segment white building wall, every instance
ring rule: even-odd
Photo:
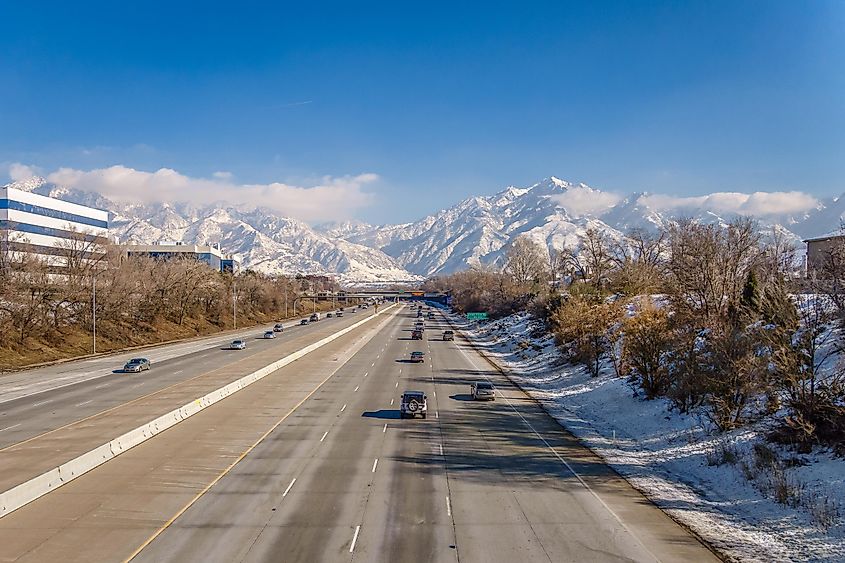
[[[11,243],[22,243],[33,246],[26,249],[42,256],[51,264],[55,264],[57,258],[49,255],[51,250],[64,246],[78,234],[108,238],[108,212],[12,188],[0,188],[0,221],[3,221],[3,239]]]

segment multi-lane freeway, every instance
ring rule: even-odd
[[[465,340],[442,341],[448,320],[440,313],[426,324],[424,340],[410,340],[415,314],[410,307],[394,306],[357,328],[107,462],[0,519],[0,561],[381,561],[390,562],[447,561],[715,561],[717,557],[578,443],[530,399],[480,357]],[[30,388],[25,377],[0,382],[0,427],[0,492],[187,402],[362,319],[373,310],[287,331],[278,340],[250,340],[246,351],[223,350],[220,341],[151,351],[153,370],[131,375],[112,373],[123,358],[100,359],[32,372]],[[404,389],[422,390],[428,397],[428,418],[399,419],[399,397]],[[496,387],[495,402],[472,402],[469,382],[488,378]],[[412,350],[425,352],[424,363],[406,362]],[[77,379],[60,380],[70,369]]]

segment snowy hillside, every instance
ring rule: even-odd
[[[551,177],[527,188],[510,187],[491,196],[471,198],[415,222],[400,225],[370,226],[358,223],[350,223],[323,228],[324,233],[382,250],[411,272],[425,276],[451,272],[480,264],[500,265],[510,242],[520,235],[526,235],[550,248],[576,247],[588,228],[603,230],[613,238],[619,238],[632,229],[654,230],[664,228],[679,218],[690,217],[705,223],[726,223],[741,213],[717,209],[723,200],[737,194],[716,194],[712,201],[707,196],[685,200],[667,207],[658,204],[670,198],[637,192],[626,197],[617,197],[582,184],[575,184]],[[800,247],[801,239],[837,230],[845,215],[845,198],[831,198],[820,202],[808,211],[790,213],[789,206],[756,216],[764,233],[778,232]],[[757,210],[746,203],[745,210]],[[755,194],[747,198],[754,201]]]
[[[14,187],[111,211],[111,232],[122,242],[152,244],[161,241],[178,241],[201,244],[220,243],[223,252],[239,256],[244,267],[270,274],[274,273],[337,274],[343,283],[407,280],[416,278],[381,251],[319,233],[301,221],[279,216],[270,210],[261,208],[246,210],[223,204],[212,204],[202,208],[182,203],[120,204],[93,193],[63,188],[36,178],[16,183]]]
[[[576,247],[588,228],[600,229],[617,240],[633,229],[662,229],[681,217],[692,217],[703,222],[725,223],[740,213],[751,213],[759,221],[764,233],[778,232],[799,246],[801,239],[838,230],[845,216],[845,198],[833,198],[796,205],[789,200],[796,192],[744,194],[718,192],[706,196],[681,198],[636,192],[625,197],[552,177],[525,188],[509,187],[493,195],[473,197],[411,223],[376,226],[358,222],[312,226],[265,208],[247,209],[224,203],[210,203],[202,208],[182,203],[127,204],[111,201],[95,193],[69,189],[34,178],[15,183],[16,187],[112,211],[112,230],[122,241],[149,243],[166,240],[202,243],[220,242],[224,252],[239,255],[244,266],[267,273],[336,273],[344,282],[386,282],[416,279],[478,265],[501,265],[509,244],[518,236],[525,235],[550,248]]]

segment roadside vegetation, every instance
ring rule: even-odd
[[[91,354],[95,312],[98,353],[107,351],[212,333],[234,328],[234,300],[237,304],[237,327],[282,320],[286,311],[292,317],[294,301],[302,292],[334,289],[324,280],[303,278],[269,277],[255,272],[221,273],[196,260],[156,260],[144,257],[126,257],[117,247],[101,248],[79,240],[61,249],[62,268],[51,267],[41,259],[25,254],[13,255],[0,265],[0,371],[53,360]],[[313,302],[298,303],[300,314],[313,309]],[[331,308],[332,302],[318,302],[317,311]]]
[[[741,218],[723,226],[682,221],[661,232],[632,231],[624,240],[614,240],[599,231],[589,231],[571,248],[549,253],[545,246],[522,236],[508,249],[502,268],[481,268],[429,280],[427,289],[451,290],[457,312],[488,311],[494,319],[525,310],[544,322],[565,359],[582,366],[594,377],[607,370],[628,381],[636,396],[644,400],[665,399],[673,411],[699,416],[714,433],[727,433],[766,421],[766,439],[799,453],[808,453],[815,447],[828,448],[840,456],[845,454],[845,369],[842,333],[845,308],[845,245],[832,248],[822,268],[807,280],[797,274],[795,249],[777,236],[763,237],[753,220]],[[743,467],[748,479],[784,503],[813,505],[822,523],[830,523],[839,509],[802,496],[801,486],[783,478],[789,461],[778,458],[763,443],[751,458],[739,458],[728,448],[711,455],[713,465],[728,463]]]

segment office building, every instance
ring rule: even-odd
[[[0,250],[4,253],[23,252],[43,257],[49,265],[62,266],[63,256],[68,256],[69,252],[83,250],[88,253],[103,252],[97,245],[108,241],[109,216],[107,211],[97,209],[9,187],[0,187]]]

